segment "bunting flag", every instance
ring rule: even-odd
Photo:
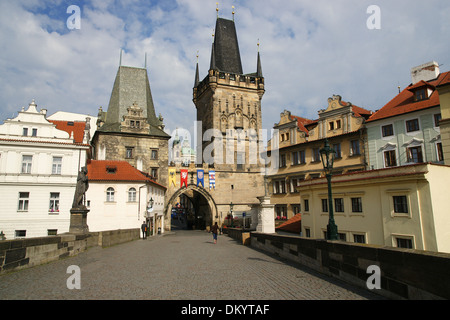
[[[183,183],[187,188],[188,182],[188,169],[181,169],[180,172],[180,187],[183,187]]]
[[[197,172],[197,188],[199,185],[200,182],[201,184],[204,189],[204,170],[202,169],[198,169]]]
[[[169,187],[170,187],[172,183],[175,187],[176,185],[176,169],[174,168],[169,168]]]
[[[215,190],[215,171],[209,171],[209,189],[214,188]]]

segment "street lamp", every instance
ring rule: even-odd
[[[331,148],[329,144],[327,139],[325,139],[325,144],[323,148],[319,151],[327,180],[328,184],[329,216],[329,222],[327,226],[327,240],[338,240],[338,236],[337,227],[334,220],[333,206],[332,195],[331,181],[334,159],[336,152],[333,148]]]
[[[149,218],[151,217],[150,214],[153,210],[154,199],[153,201],[153,199],[152,196],[148,202],[147,207],[147,217]],[[153,225],[153,229],[154,229],[156,221],[155,222],[155,217],[154,217],[152,225]],[[153,234],[154,236],[154,232],[153,230]]]

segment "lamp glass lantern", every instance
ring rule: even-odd
[[[147,207],[149,210],[153,208],[154,201],[152,197],[151,197],[149,201],[148,202],[148,207]]]

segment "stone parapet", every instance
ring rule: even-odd
[[[251,246],[257,249],[272,253],[282,258],[293,261],[322,273],[339,279],[360,287],[368,289],[367,282],[372,273],[367,271],[369,266],[378,266],[380,271],[380,289],[371,289],[370,291],[392,299],[450,299],[450,277],[448,271],[450,267],[450,254],[444,253],[370,245],[359,244],[337,241],[333,241],[267,234],[251,232]]]

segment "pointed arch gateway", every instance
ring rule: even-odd
[[[167,203],[164,210],[165,220],[171,219],[172,210],[175,206],[177,199],[182,195],[187,196],[193,205],[194,212],[189,212],[186,214],[192,214],[191,220],[192,226],[187,229],[199,229],[204,230],[216,220],[218,216],[218,212],[216,203],[213,197],[207,190],[192,183],[185,187],[183,187],[174,192]]]

